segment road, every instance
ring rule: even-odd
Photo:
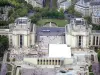
[[[7,71],[7,63],[5,63],[6,61],[8,52],[5,52],[4,55],[2,64],[1,69],[1,75],[6,75]]]

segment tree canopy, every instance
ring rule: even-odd
[[[98,51],[98,60],[100,63],[100,51]]]
[[[5,36],[0,36],[0,57],[2,57],[5,51],[8,50],[8,45],[9,47],[8,42],[8,38]]]
[[[70,14],[75,15],[77,17],[81,17],[82,16],[81,13],[80,13],[76,11],[75,12],[74,5],[72,5],[67,9],[65,10]]]
[[[13,21],[18,17],[20,17],[27,16],[28,12],[32,10],[33,10],[33,9],[32,5],[28,4],[25,0],[6,0],[10,3],[9,4],[13,6],[11,9],[11,10],[8,11],[8,13],[9,21],[8,19],[9,23],[15,22]]]
[[[92,20],[93,19],[89,16],[85,16],[84,19],[88,22],[86,23],[91,24]]]
[[[64,11],[62,10],[58,11],[54,9],[50,9],[46,7],[47,8],[42,8],[36,7],[35,6],[34,11],[37,13],[31,17],[31,19],[33,23],[38,23],[36,22],[42,18],[47,19],[64,19]]]

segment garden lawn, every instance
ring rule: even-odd
[[[46,24],[48,22],[53,22],[57,24],[57,26],[61,27],[65,27],[63,26],[67,25],[68,21],[66,20],[54,19],[42,19],[38,21],[37,24],[37,25],[41,26]]]

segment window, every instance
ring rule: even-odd
[[[78,36],[78,47],[82,47],[82,36]]]
[[[54,65],[54,61],[56,60],[52,60],[52,65]]]
[[[96,45],[98,45],[98,36],[96,39]]]
[[[42,60],[41,58],[40,65],[42,65]]]
[[[89,45],[91,45],[91,37],[89,37]]]
[[[22,39],[22,35],[20,35],[20,47],[21,49],[23,44]]]
[[[38,66],[39,64],[39,58],[38,60]]]
[[[19,19],[15,22],[18,24],[27,24],[27,19]]]
[[[60,65],[60,60],[58,60],[58,65]]]
[[[46,64],[48,65],[48,60],[46,60]]]
[[[50,66],[51,64],[51,60],[49,60],[50,65],[49,63]]]
[[[100,44],[100,36],[99,38],[99,46]]]
[[[93,45],[95,45],[95,36],[93,36]]]

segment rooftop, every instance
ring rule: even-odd
[[[74,21],[76,24],[77,25],[84,25],[85,24],[85,20],[82,18],[75,18]]]
[[[43,4],[43,0],[36,0],[37,3],[42,5]]]
[[[77,2],[76,5],[77,5],[84,8],[89,8],[89,6],[90,0],[81,0]]]
[[[100,17],[100,11],[95,11],[94,13],[93,11],[93,16]]]
[[[83,0],[85,3],[92,1],[90,0]]]
[[[69,1],[64,1],[63,3],[62,1],[60,5],[64,6],[68,6],[72,3]]]
[[[71,50],[69,46],[68,48],[66,44],[50,44],[49,47],[49,57],[58,58],[71,58]],[[63,49],[62,50],[62,48],[63,48]]]
[[[48,34],[55,35],[53,34],[57,35],[55,34],[65,33],[65,27],[38,27],[36,31],[38,35],[43,35],[47,34],[46,35]]]
[[[91,2],[90,3],[91,6],[97,5],[100,5],[100,1],[93,1]]]
[[[26,22],[29,22],[29,18],[25,17],[19,17],[21,18],[17,18],[15,21],[16,24],[20,25],[21,23],[21,25],[24,24],[24,25],[28,23]]]

